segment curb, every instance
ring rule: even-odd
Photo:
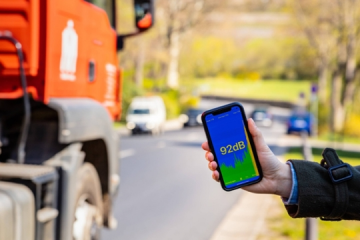
[[[214,232],[210,240],[256,240],[262,232],[268,212],[275,199],[273,195],[265,194],[257,194],[251,193],[243,190],[238,201],[228,212],[225,217],[217,228]],[[281,156],[277,156],[280,161],[285,162]]]
[[[249,192],[243,191],[241,195],[240,200],[235,205],[227,214],[225,218],[216,230],[211,239],[212,240],[256,240],[262,229],[269,209],[274,199],[272,195],[264,195],[254,194]]]

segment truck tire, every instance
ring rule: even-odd
[[[88,163],[84,163],[80,168],[77,174],[76,189],[76,197],[73,228],[73,240],[100,240],[100,233],[103,221],[102,222],[102,217],[103,207],[101,189],[99,177],[96,170],[92,164]]]

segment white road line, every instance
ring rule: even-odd
[[[133,149],[128,149],[120,151],[119,152],[119,157],[122,159],[129,157],[135,154],[135,150]]]

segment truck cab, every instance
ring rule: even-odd
[[[0,224],[0,240],[20,239],[24,240],[57,239],[99,239],[101,227],[116,228],[116,221],[112,216],[113,203],[120,184],[118,150],[118,135],[113,128],[113,121],[119,118],[121,113],[121,71],[118,66],[117,52],[122,48],[124,39],[150,29],[153,23],[153,0],[134,0],[136,32],[118,36],[116,29],[116,0],[97,1],[93,0],[0,0],[0,205],[7,206],[3,210],[0,206],[0,219],[13,219],[5,225]]]

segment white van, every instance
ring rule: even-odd
[[[166,111],[164,103],[161,97],[157,96],[150,97],[137,97],[133,99],[130,105],[126,118],[127,123],[127,127],[131,132],[133,134],[144,132],[149,132],[153,134],[159,134],[163,132],[163,129],[166,118]]]

